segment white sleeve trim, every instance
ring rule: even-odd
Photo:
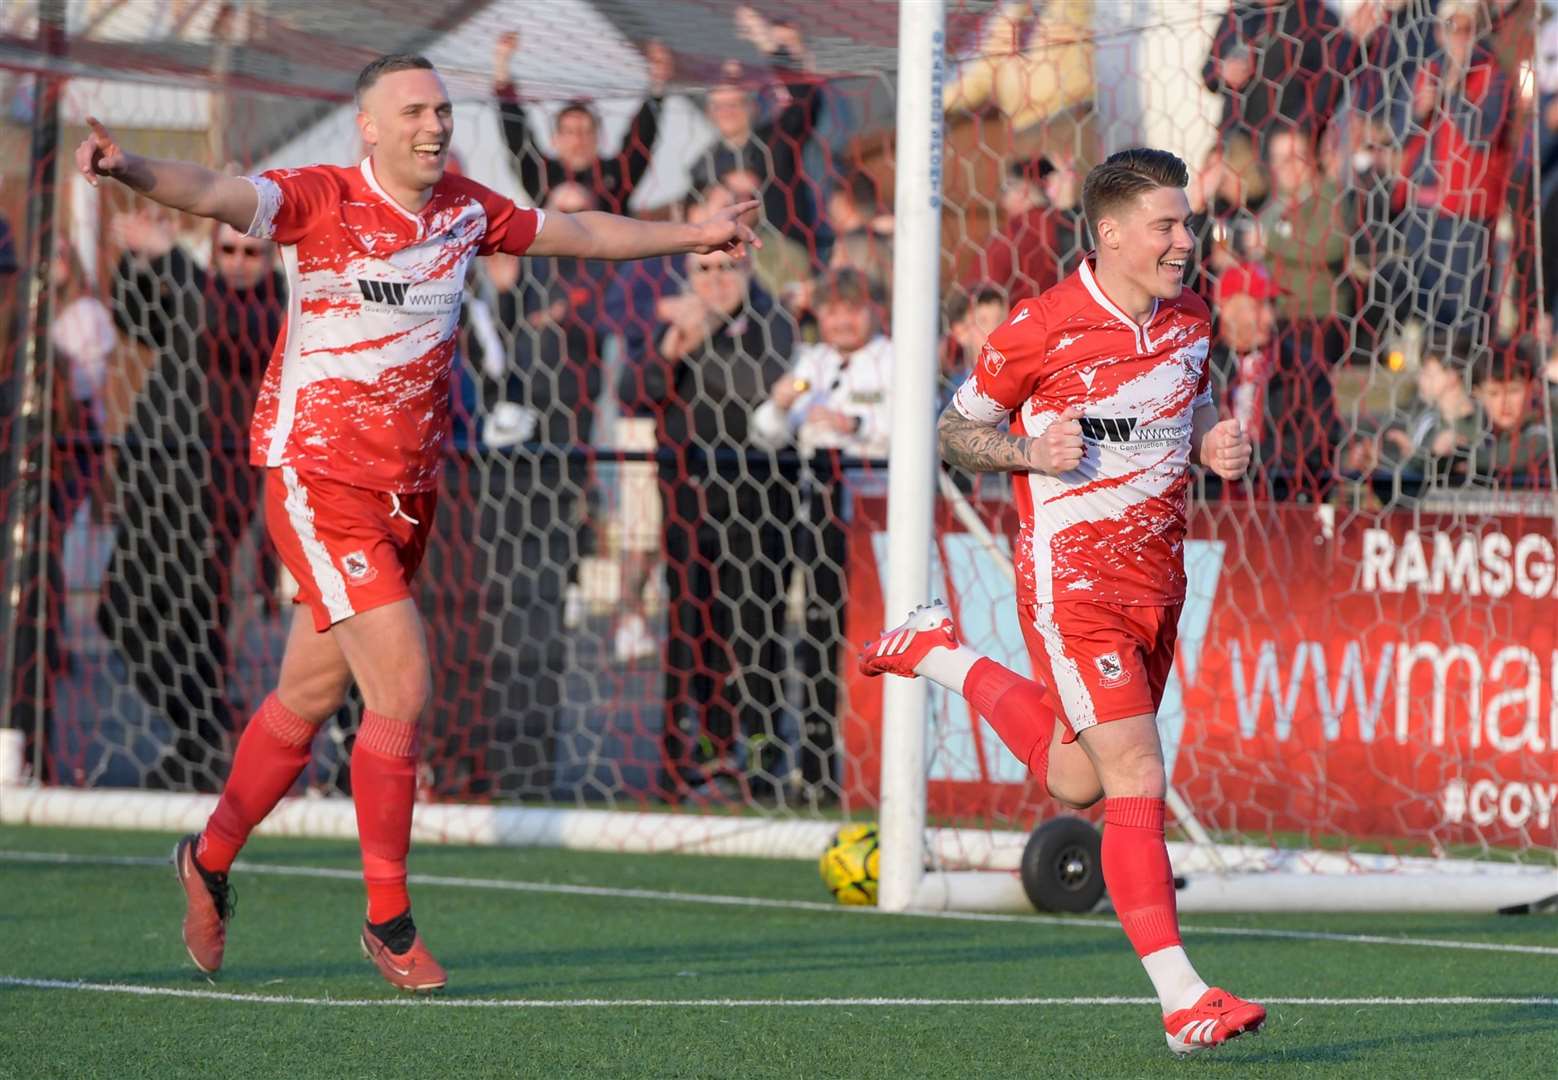
[[[246,231],[246,235],[259,239],[272,239],[275,229],[275,218],[282,204],[283,196],[280,187],[272,180],[263,176],[245,176],[244,178],[256,189],[257,203],[254,217]]]
[[[1010,416],[1011,410],[980,391],[976,384],[976,377],[971,374],[959,387],[953,398],[953,404],[961,415],[969,420],[993,426],[998,424]]]

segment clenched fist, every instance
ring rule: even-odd
[[[1203,437],[1199,453],[1200,463],[1225,480],[1235,480],[1243,475],[1252,457],[1251,443],[1238,420],[1230,418],[1215,425]]]
[[[1027,456],[1033,470],[1055,476],[1073,470],[1080,464],[1084,454],[1084,443],[1079,419],[1083,414],[1083,409],[1077,406],[1070,406],[1040,435],[1028,441]]]

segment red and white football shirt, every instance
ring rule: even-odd
[[[1192,421],[1196,407],[1211,402],[1207,363],[1211,322],[1206,304],[1189,290],[1171,301],[1159,301],[1144,327],[1135,323],[1101,291],[1088,260],[1059,285],[1018,305],[1008,319],[991,334],[972,372],[954,397],[956,408],[967,418],[992,425],[1010,417],[1013,433],[1038,437],[1071,405],[1083,408],[1084,457],[1076,470],[1056,477],[1032,471],[1012,474],[1021,524],[1015,552],[1019,604],[1058,603],[1074,599],[1136,605],[1170,605],[1184,599],[1183,548]]]
[[[381,188],[367,158],[356,168],[322,166],[266,172],[251,178],[260,202],[248,234],[278,243],[288,282],[288,319],[264,376],[251,427],[251,462],[259,466],[292,468],[374,490],[403,493],[435,489],[441,448],[449,428],[450,379],[464,282],[469,262],[476,254],[524,254],[542,227],[543,217],[465,178],[446,173],[420,213],[404,209]]]

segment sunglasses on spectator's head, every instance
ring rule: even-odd
[[[224,243],[218,246],[220,253],[226,255],[241,254],[246,257],[255,258],[262,258],[269,254],[268,249],[263,246],[255,246],[231,244]]]

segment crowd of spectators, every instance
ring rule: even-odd
[[[735,784],[748,799],[837,799],[847,527],[860,499],[880,496],[894,379],[889,310],[894,265],[890,170],[858,153],[819,177],[804,168],[834,92],[797,28],[739,8],[734,25],[760,62],[725,61],[702,97],[711,140],[691,166],[686,197],[672,207],[640,208],[634,198],[659,147],[676,60],[661,44],[646,48],[649,89],[618,148],[607,147],[592,103],[569,100],[544,122],[512,78],[518,35],[495,40],[493,91],[517,182],[544,208],[701,216],[741,198],[759,201],[760,250],[613,266],[588,260],[488,258],[468,284],[450,501],[454,532],[513,539],[484,548],[474,575],[497,583],[472,602],[484,740],[508,756],[470,767],[469,794],[544,795],[555,713],[567,696],[567,599],[590,552],[611,545],[621,570],[617,622],[606,646],[621,663],[659,663],[663,714],[654,795],[673,801]],[[1558,279],[1558,17],[1546,20],[1533,57],[1517,30],[1532,20],[1528,0],[1359,0],[1342,19],[1323,0],[1238,0],[1213,32],[1201,76],[1217,103],[1218,139],[1194,169],[1190,195],[1198,255],[1190,280],[1216,314],[1212,367],[1220,407],[1250,430],[1257,451],[1249,496],[1277,500],[1371,499],[1397,506],[1452,492],[1551,483],[1551,403],[1558,381],[1549,313]],[[285,306],[269,246],[224,228],[211,238],[211,270],[197,268],[158,219],[132,214],[116,226],[120,255],[96,311],[80,267],[62,259],[56,349],[68,358],[82,432],[102,430],[93,410],[113,330],[156,353],[115,455],[107,512],[119,526],[98,618],[144,697],[180,731],[172,783],[200,787],[217,773],[231,718],[224,688],[230,567],[199,552],[236,548],[259,502],[242,447],[254,390]],[[1054,131],[1084,131],[1093,77],[1085,3],[1001,4],[990,19],[1022,40],[1002,64],[981,50],[960,69],[949,108],[998,109],[1015,130],[1045,130],[1046,151],[1004,163],[987,236],[948,231],[952,242],[977,248],[945,293],[940,358],[944,401],[1011,305],[1070,274],[1090,246],[1077,192],[1090,164],[1083,138],[1055,149]],[[662,648],[649,619],[659,566],[668,615]],[[515,766],[515,745],[541,748]]]

